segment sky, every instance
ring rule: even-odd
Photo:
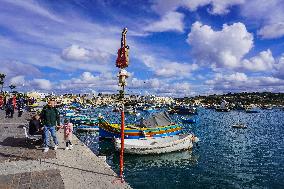
[[[120,47],[121,32],[124,27],[128,27],[127,42],[130,48],[130,63],[127,69],[129,76],[127,80],[126,93],[130,94],[168,96],[180,97],[201,95],[257,91],[284,92],[284,0],[118,0],[0,0],[0,73],[6,73],[5,86],[12,84],[16,85],[18,91],[32,91],[63,93],[117,93],[118,87],[118,81],[117,76],[118,70],[115,66],[117,51]]]

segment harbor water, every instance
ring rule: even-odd
[[[193,132],[200,140],[199,144],[191,150],[159,155],[125,155],[125,163],[124,172],[125,180],[134,188],[171,188],[273,188],[284,188],[284,111],[279,109],[267,110],[262,110],[258,113],[246,113],[242,111],[218,112],[208,109],[198,108],[198,123],[187,125],[183,125],[186,132]],[[119,171],[119,154],[115,152],[111,141],[99,141],[98,134],[84,133],[77,133],[77,135],[94,153],[107,156],[107,163],[118,173]],[[243,123],[247,125],[247,129],[242,129],[232,128],[232,125],[238,122]],[[113,115],[110,111],[102,109],[98,111],[105,113],[108,119],[115,117],[119,117],[119,114]],[[131,122],[134,118],[128,116],[126,122]],[[173,115],[175,120],[179,119],[179,115]]]

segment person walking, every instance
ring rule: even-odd
[[[58,146],[58,140],[56,134],[57,127],[60,127],[60,118],[59,113],[55,106],[55,101],[54,99],[50,99],[47,106],[44,107],[41,113],[41,118],[44,128],[43,127],[44,138],[44,142],[43,146],[44,148],[43,152],[48,152],[49,148],[49,132],[50,132],[53,139],[54,145],[55,143],[54,150],[57,150]]]
[[[13,118],[14,113],[14,109],[13,100],[11,97],[6,104],[6,119],[8,117]]]
[[[64,139],[66,143],[66,147],[65,150],[72,149],[73,147],[73,146],[71,142],[72,139],[73,125],[70,121],[69,119],[66,119],[65,118],[63,127],[64,131]]]
[[[21,117],[23,113],[24,106],[24,102],[23,98],[19,97],[17,101],[18,115],[18,117]]]

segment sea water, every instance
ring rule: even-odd
[[[284,111],[279,109],[267,110],[262,110],[258,113],[247,113],[240,111],[222,112],[218,112],[208,109],[198,108],[198,123],[189,125],[183,125],[185,132],[192,132],[199,137],[200,141],[197,146],[190,150],[159,155],[125,155],[124,170],[125,180],[134,188],[167,188],[171,189],[176,188],[284,188]],[[111,141],[99,141],[97,134],[83,133],[77,135],[94,153],[107,156],[107,161],[114,171],[119,172],[119,154],[115,152]],[[98,111],[103,112],[106,117],[114,122],[119,121],[119,114],[114,114],[104,108],[92,113],[96,115]],[[232,125],[239,122],[244,123],[248,129],[240,129],[232,128]],[[133,122],[139,119],[132,116],[126,116],[126,122]],[[179,116],[175,115],[172,118],[179,122]]]

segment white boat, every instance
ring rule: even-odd
[[[241,123],[237,123],[231,126],[234,128],[239,128],[246,129],[247,127],[245,124]]]
[[[77,131],[98,131],[99,129],[99,127],[97,126],[91,126],[85,125],[81,125],[76,127],[77,129]]]
[[[178,151],[190,149],[193,147],[193,142],[198,142],[198,138],[191,134],[184,134],[182,135],[177,135],[162,137],[151,138],[129,139],[125,139],[124,142],[124,151],[125,153],[134,154],[158,154],[176,151]],[[121,142],[119,138],[115,138],[115,146],[116,150],[120,150],[121,146]]]

